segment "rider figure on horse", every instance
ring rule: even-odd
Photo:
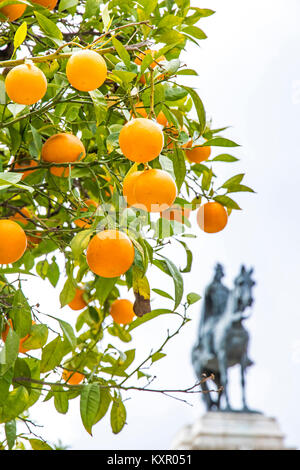
[[[222,278],[224,277],[224,273],[222,265],[218,263],[215,267],[215,274],[213,280],[206,288],[203,301],[203,307],[199,329],[199,336],[203,342],[203,349],[207,355],[206,359],[208,360],[212,358],[215,353],[213,345],[213,334],[214,328],[225,310],[230,290],[222,283]]]

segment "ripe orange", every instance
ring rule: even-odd
[[[188,160],[193,163],[199,163],[208,159],[211,153],[211,147],[209,146],[205,147],[201,146],[197,146],[192,149],[186,149],[185,153]]]
[[[26,5],[22,4],[11,4],[13,5],[8,5],[1,8],[0,7],[0,12],[7,17],[10,22],[14,21],[22,16],[26,8]],[[6,0],[0,0],[0,6],[4,1]]]
[[[9,331],[9,327],[13,329],[13,324],[11,319],[9,319],[8,322],[10,324],[6,324],[5,328],[2,333],[1,335],[3,342],[5,342]],[[21,353],[25,353],[30,350],[23,347],[23,343],[29,338],[30,334],[27,334],[26,336],[20,339],[19,348],[19,352]],[[34,320],[31,324],[35,324]]]
[[[144,170],[141,175],[136,180],[134,186],[135,198],[138,206],[143,208],[150,212],[161,212],[169,208],[173,203],[176,197],[177,193],[176,185],[172,177],[166,171],[158,169]]]
[[[46,8],[50,9],[48,10],[53,10],[55,7],[58,1],[59,0],[32,0],[32,2],[43,6]]]
[[[47,90],[47,81],[43,72],[33,64],[21,64],[10,70],[6,77],[5,82],[6,93],[13,102],[25,105],[31,105],[43,98]]]
[[[85,49],[73,53],[67,63],[66,70],[67,77],[71,85],[78,90],[83,91],[91,91],[96,89],[103,84],[107,76],[107,68],[106,63],[102,56],[94,51]]]
[[[159,125],[149,119],[143,118],[137,118],[128,122],[122,127],[119,137],[119,142],[122,153],[130,160],[137,162],[147,162],[153,160],[160,154],[163,147],[164,140],[163,133]]]
[[[177,221],[181,223],[185,222],[184,218],[189,218],[191,210],[192,209],[182,207],[177,205],[175,205],[161,213],[161,217],[166,219],[168,220]]]
[[[148,118],[148,113],[142,102],[138,102],[135,106],[136,114],[137,112],[138,117]],[[156,117],[156,121],[161,125],[164,127],[167,125],[167,119],[162,111],[160,111]]]
[[[23,215],[22,215],[18,212],[16,212],[12,217],[11,215],[10,219],[18,222],[23,226],[27,225],[29,221],[28,218],[31,218],[31,215],[29,211],[26,207],[22,207],[21,211]]]
[[[87,305],[83,298],[83,295],[85,291],[82,289],[77,288],[73,300],[67,305],[73,310],[80,310],[86,307]]]
[[[64,369],[62,375],[63,380],[67,381],[65,382],[71,385],[77,385],[82,382],[85,377],[84,375],[78,372],[72,371],[71,371]]]
[[[128,206],[132,206],[136,203],[135,192],[135,183],[137,179],[142,173],[142,171],[137,171],[127,174],[123,181],[123,195],[127,202]]]
[[[85,157],[85,149],[82,143],[79,138],[72,134],[66,133],[60,133],[52,136],[46,140],[42,147],[41,155],[43,160],[47,162],[60,163],[75,162],[76,160],[80,160]],[[69,168],[63,167],[51,167],[50,170],[51,173],[57,176],[69,176]]]
[[[87,262],[90,268],[94,273],[106,278],[118,277],[126,272],[131,266],[134,260],[135,252],[132,242],[126,234],[117,230],[103,230],[94,236],[89,243],[86,255]]]
[[[228,215],[226,209],[220,203],[216,202],[208,202],[198,208],[197,217],[197,221],[200,228],[204,231],[208,233],[215,233],[220,231],[224,229],[227,224],[228,219]]]
[[[138,65],[142,65],[141,64],[146,55],[151,54],[152,58],[153,56],[153,59],[156,52],[157,51],[147,50],[142,53],[139,54],[138,57],[136,57],[134,62]],[[160,57],[156,58],[150,65],[150,66],[153,70],[158,64],[156,63],[163,61],[167,59],[163,56]],[[145,77],[143,74],[140,79],[140,82],[144,84],[146,83]],[[159,77],[159,78],[163,77],[163,75]]]
[[[33,167],[33,168],[37,166],[37,162],[34,160],[21,160],[23,161],[16,162],[14,165],[14,169],[20,169],[24,168]],[[28,170],[24,171],[24,172],[21,179],[23,180],[25,178],[30,174],[34,172],[36,170],[32,169],[34,170]]]
[[[110,314],[115,322],[118,324],[122,324],[125,325],[131,323],[135,315],[133,308],[133,303],[130,301],[126,299],[116,299],[112,304],[110,308]]]
[[[27,246],[27,238],[25,233],[23,229],[19,224],[12,220],[6,219],[2,219],[0,222],[0,264],[8,264],[13,263],[17,261],[21,258],[25,251]]]
[[[85,204],[89,207],[88,208],[84,207],[79,210],[82,212],[87,212],[87,211],[91,212],[91,210],[90,206],[91,206],[95,207],[95,211],[97,209],[98,205],[96,202],[90,199],[86,199],[88,200],[85,200]],[[88,228],[91,226],[87,218],[83,218],[81,219],[77,219],[74,221],[75,225],[81,228],[83,227]]]

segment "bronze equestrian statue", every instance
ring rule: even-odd
[[[213,280],[207,288],[204,295],[202,312],[198,334],[198,340],[192,351],[192,363],[199,382],[205,376],[214,375],[214,381],[218,388],[224,390],[218,393],[217,400],[213,400],[208,388],[207,382],[203,383],[202,388],[204,392],[202,395],[208,411],[213,410],[233,411],[230,404],[227,390],[228,380],[228,368],[239,364],[241,369],[241,380],[243,407],[240,411],[249,412],[246,401],[245,390],[245,370],[254,363],[247,356],[249,335],[243,324],[243,320],[247,318],[245,314],[246,309],[253,304],[252,289],[255,283],[252,278],[253,269],[248,270],[242,265],[239,275],[234,279],[234,287],[231,291],[221,283],[224,273],[221,265],[217,264]],[[221,406],[222,393],[225,397],[225,408]]]

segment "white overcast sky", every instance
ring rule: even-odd
[[[204,2],[195,1],[194,5],[216,10],[216,14],[198,24],[209,35],[199,48],[189,44],[184,59],[188,66],[197,69],[199,76],[186,79],[191,86],[197,87],[215,127],[232,126],[224,135],[240,143],[242,147],[234,153],[241,161],[230,165],[219,163],[219,171],[226,178],[233,174],[246,172],[245,183],[255,188],[257,195],[246,194],[237,198],[244,211],[233,213],[226,229],[215,235],[204,234],[195,228],[200,237],[192,242],[194,264],[192,273],[185,276],[186,292],[195,291],[201,294],[213,275],[213,268],[216,262],[224,263],[227,284],[230,288],[242,262],[254,267],[257,284],[254,291],[255,302],[252,317],[246,323],[251,333],[250,357],[257,363],[248,372],[247,385],[249,406],[277,418],[290,446],[300,447],[300,420],[299,399],[300,373],[300,324],[299,294],[300,290],[299,217],[299,181],[300,63],[300,31],[299,27],[300,5],[299,0],[225,0],[208,0]],[[72,413],[65,416],[57,414],[52,403],[42,404],[32,411],[32,418],[47,424],[42,434],[53,442],[59,438],[74,449],[169,449],[175,433],[205,412],[198,396],[190,396],[192,406],[158,395],[142,392],[129,395],[131,399],[127,401],[127,425],[117,437],[111,433],[108,417],[95,426],[93,438],[85,432],[80,420],[78,400],[71,404]],[[190,361],[190,354],[198,326],[200,305],[196,304],[191,311],[192,320],[166,350],[168,356],[156,364],[155,372],[159,378],[152,386],[166,388],[184,388],[194,383],[195,379]],[[167,328],[173,331],[177,322],[170,316],[155,320],[136,330],[133,345],[141,358],[165,339]],[[58,296],[61,285],[54,289],[47,286],[47,281],[36,280],[26,286],[26,290],[32,302],[38,300],[43,310],[72,322],[75,313],[67,308],[59,312]],[[239,370],[232,370],[231,392],[234,406],[239,406]],[[155,276],[154,271],[150,278],[153,287],[172,288],[172,284]],[[168,253],[170,257],[184,264],[184,255],[171,248]]]

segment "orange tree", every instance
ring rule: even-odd
[[[207,36],[197,24],[214,11],[190,6],[189,0],[59,0],[4,0],[0,0],[0,51],[0,151],[1,155],[0,192],[1,219],[0,224],[0,330],[2,334],[0,357],[0,420],[4,429],[1,447],[11,449],[28,440],[33,449],[49,448],[49,444],[35,436],[27,412],[43,399],[51,400],[59,413],[67,413],[70,400],[78,398],[83,425],[90,434],[94,425],[109,411],[114,434],[122,429],[127,418],[123,399],[133,390],[165,392],[151,388],[149,366],[164,356],[164,346],[188,321],[187,308],[200,298],[194,293],[184,294],[182,273],[189,272],[192,264],[192,254],[188,246],[190,211],[197,211],[198,228],[210,233],[225,229],[230,211],[240,209],[229,193],[253,190],[242,184],[243,174],[235,175],[216,189],[217,162],[233,162],[238,159],[226,152],[237,144],[221,135],[225,129],[213,129],[206,119],[204,106],[196,91],[182,83],[182,76],[196,76],[197,72],[182,63],[179,56],[189,41],[197,44]],[[62,275],[66,281],[59,295],[61,307],[68,306],[79,313],[75,327],[53,314],[50,319],[56,322],[55,329],[49,325],[50,316],[40,311],[38,299],[27,299],[22,290],[22,275],[36,274],[55,287]],[[127,344],[140,325],[164,314],[170,314],[170,330],[163,344],[137,364],[134,349],[114,347],[114,337]],[[174,294],[150,287],[146,274],[152,265],[174,281]],[[186,250],[188,264],[181,270],[164,253],[164,245],[170,241]],[[171,303],[168,308],[151,311],[150,296],[160,296]],[[134,292],[134,304],[120,295],[123,286]],[[211,157],[211,147],[225,148],[217,156]],[[64,272],[59,272],[58,258],[64,262]]]

